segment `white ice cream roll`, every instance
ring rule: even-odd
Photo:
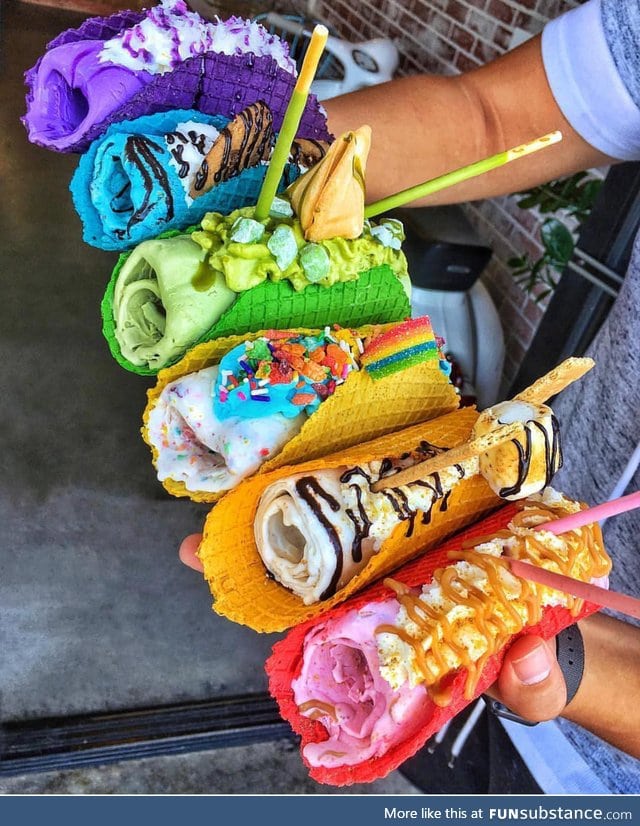
[[[308,605],[330,597],[364,567],[378,546],[376,539],[366,536],[366,519],[356,500],[358,494],[353,490],[345,497],[345,485],[340,481],[347,468],[337,468],[306,474],[297,474],[274,483],[265,490],[261,498],[254,523],[257,548],[266,567],[278,581],[298,596]]]
[[[305,412],[291,419],[277,413],[266,417],[247,419],[237,417],[221,420],[214,414],[213,391],[219,367],[214,366],[185,376],[167,385],[150,413],[147,432],[150,441],[157,451],[156,468],[160,481],[171,479],[183,483],[189,492],[218,492],[232,489],[245,477],[255,472],[263,462],[283,448],[285,443],[298,433],[306,419]]]
[[[473,432],[473,438],[483,436],[503,425],[520,422],[525,426],[523,434],[488,451],[479,457],[480,472],[494,492],[501,497],[508,500],[521,499],[540,492],[550,483],[553,476],[562,465],[562,458],[558,423],[550,407],[516,400],[500,403],[483,411],[476,422]]]

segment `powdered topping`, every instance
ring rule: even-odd
[[[196,13],[190,11],[184,0],[162,0],[160,4],[146,11],[146,16],[142,21],[105,42],[99,57],[101,62],[116,64],[135,70],[141,70],[154,74],[161,74],[172,70],[186,59],[208,52],[215,52],[227,55],[252,53],[258,56],[267,56],[273,58],[281,68],[293,74],[296,72],[295,62],[290,58],[286,42],[271,34],[262,26],[256,22],[237,17],[209,22]]]
[[[214,392],[214,407],[216,415],[221,420],[233,417],[250,418],[262,418],[280,413],[286,417],[298,416],[302,412],[313,413],[324,399],[329,397],[353,370],[358,370],[358,359],[362,346],[361,339],[350,331],[342,329],[331,330],[327,327],[317,335],[292,335],[287,332],[271,331],[268,336],[245,342],[233,349],[222,358]]]

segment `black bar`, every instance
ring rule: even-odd
[[[281,719],[276,702],[266,693],[215,700],[113,712],[10,722],[3,724],[1,731],[0,776],[8,776],[30,772],[58,770],[160,755],[173,755],[293,737],[290,726]]]

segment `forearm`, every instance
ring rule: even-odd
[[[330,129],[337,134],[367,123],[373,128],[373,143],[367,167],[367,200],[372,201],[558,129],[563,132],[563,141],[539,153],[432,196],[421,204],[451,203],[515,192],[587,168],[613,162],[589,145],[573,130],[560,111],[549,88],[541,56],[540,37],[536,37],[500,58],[472,72],[453,77],[423,75],[404,78],[326,101]]]
[[[595,614],[579,623],[583,635],[585,651],[585,669],[583,678],[576,696],[564,711],[563,716],[577,723],[613,745],[640,759],[640,629],[602,614]]]

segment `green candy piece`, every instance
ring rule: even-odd
[[[330,266],[330,258],[325,248],[318,244],[312,243],[307,243],[301,250],[299,255],[302,268],[307,279],[312,283],[318,283],[329,274]]]
[[[293,217],[293,210],[289,201],[283,198],[275,197],[270,208],[269,216],[276,219],[289,218]]]
[[[372,226],[370,230],[371,236],[384,246],[396,250],[400,250],[404,236],[404,229],[402,223],[395,219],[389,219],[376,226]]]
[[[291,227],[284,225],[278,225],[267,243],[267,247],[274,257],[280,270],[284,271],[295,261],[298,251],[295,235]]]
[[[266,230],[263,224],[250,218],[243,217],[239,217],[234,223],[231,229],[230,239],[237,243],[244,243],[249,244],[259,242]]]
[[[271,361],[272,355],[267,343],[263,340],[259,339],[255,341],[247,344],[247,357],[252,360],[259,361]]]

